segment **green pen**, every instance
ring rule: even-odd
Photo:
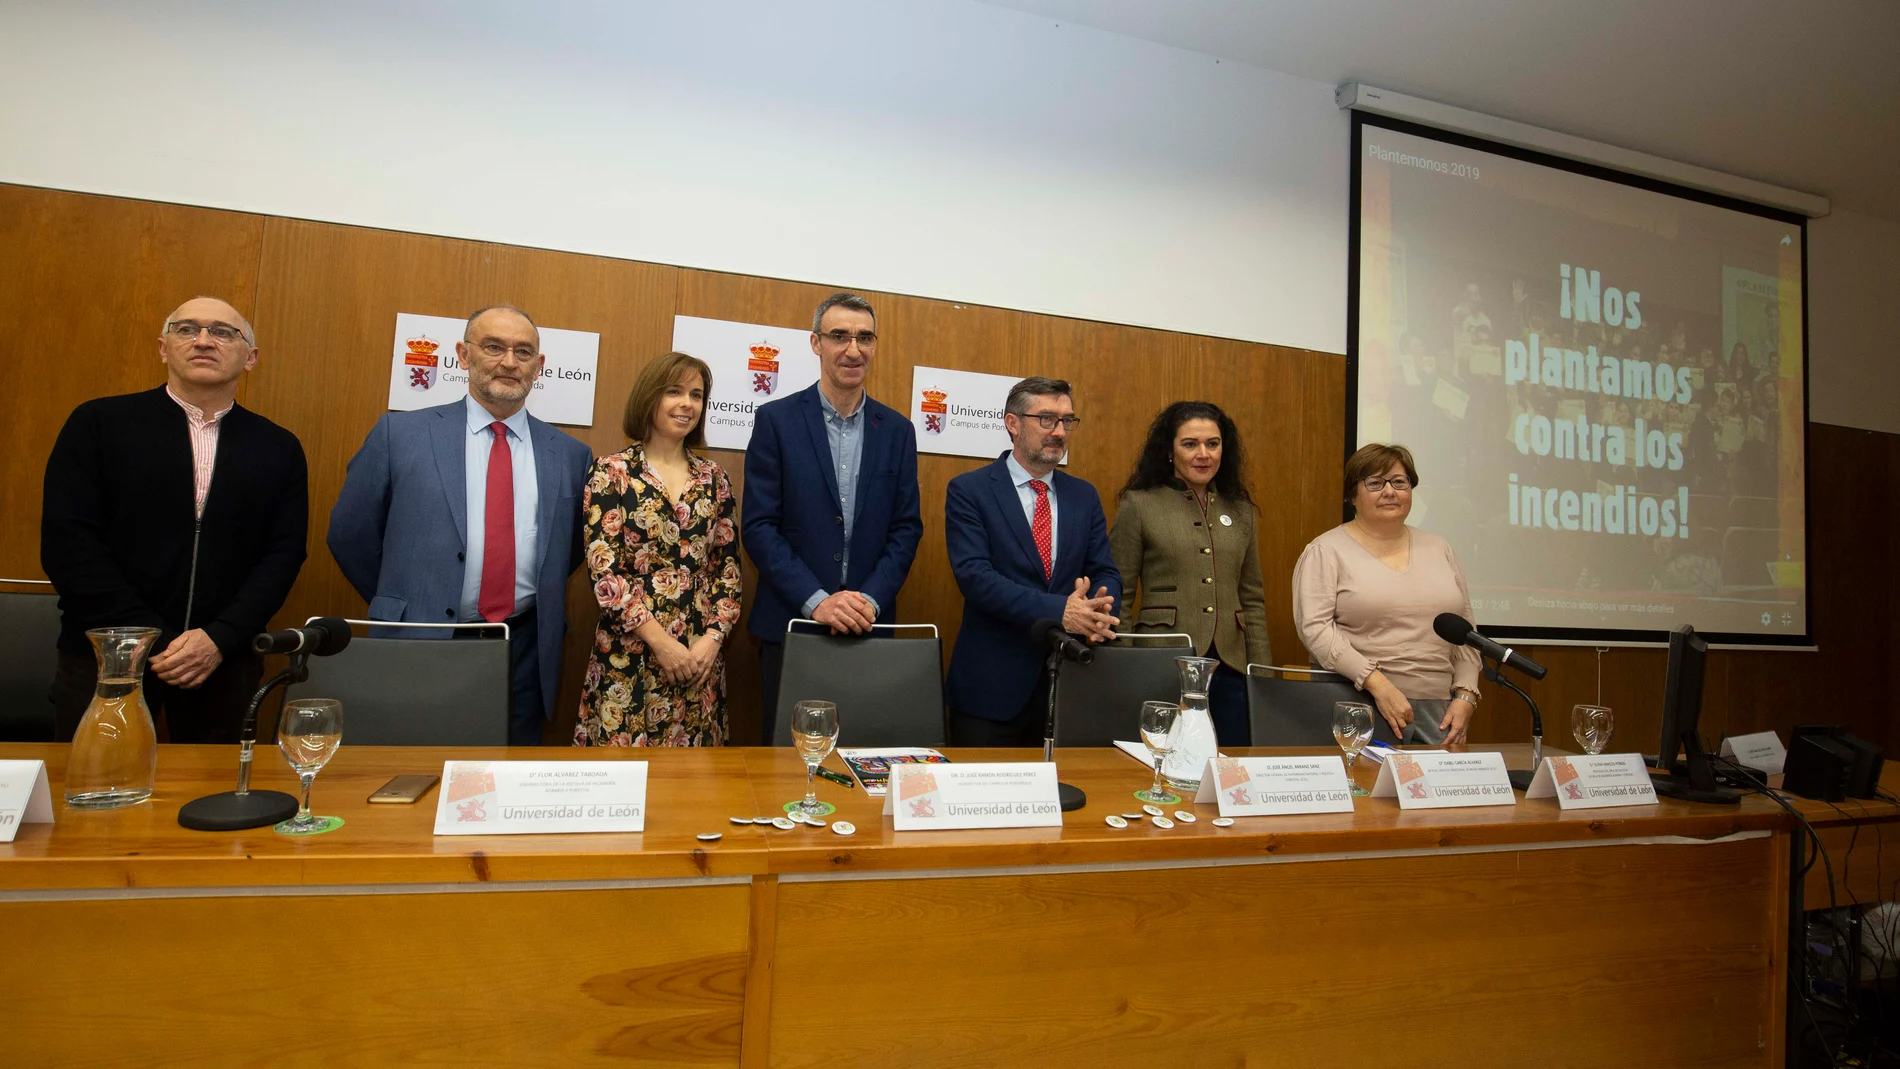
[[[854,781],[851,777],[837,773],[821,766],[816,769],[816,775],[850,789],[854,785]]]

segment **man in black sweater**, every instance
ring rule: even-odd
[[[248,646],[284,602],[306,555],[308,506],[306,457],[295,435],[234,403],[239,381],[258,361],[251,325],[230,304],[201,296],[180,306],[166,321],[158,344],[168,383],[155,390],[86,401],[65,422],[46,464],[41,539],[42,566],[61,597],[62,624],[52,697],[56,710],[56,739],[70,740],[93,695],[97,668],[87,629],[146,625],[161,629],[144,677],[146,701],[165,724],[169,742],[236,742],[245,707],[261,676],[262,660]]]

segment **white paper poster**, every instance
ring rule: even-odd
[[[706,361],[714,379],[706,407],[705,431],[709,448],[743,450],[749,445],[756,407],[767,402],[787,397],[814,384],[819,378],[818,357],[811,351],[811,332],[805,328],[779,327],[675,315],[673,349]]]
[[[1258,757],[1209,759],[1195,802],[1217,804],[1221,817],[1346,812],[1353,812],[1352,796],[1342,760],[1336,754],[1307,757]]]
[[[48,778],[43,760],[0,760],[0,842],[12,842],[24,823],[50,823],[54,820]]]
[[[1555,797],[1562,809],[1596,808],[1657,803],[1657,796],[1647,768],[1638,754],[1552,756],[1543,761],[1525,794],[1528,799]]]
[[[448,835],[604,832],[639,832],[644,830],[648,763],[644,761],[445,761],[433,834]]]
[[[914,366],[911,411],[919,452],[994,459],[1011,448],[1003,418],[1008,392],[1020,377]]]
[[[885,797],[883,813],[892,817],[895,831],[989,828],[1054,827],[1062,825],[1056,769],[1054,763],[1022,762],[905,765],[891,767],[891,787]]]
[[[398,313],[395,328],[388,407],[396,411],[412,411],[458,401],[467,395],[467,373],[456,355],[455,343],[463,339],[466,319]],[[540,341],[546,363],[525,406],[532,415],[549,423],[577,426],[592,426],[600,335],[595,333],[539,327]]]

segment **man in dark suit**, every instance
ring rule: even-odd
[[[469,396],[451,404],[382,416],[349,464],[345,482],[330,516],[327,544],[346,577],[367,602],[371,620],[415,623],[506,622],[510,627],[512,676],[509,740],[512,745],[537,745],[555,702],[565,629],[565,584],[582,559],[578,501],[593,458],[586,445],[527,413],[524,406],[544,365],[537,328],[520,309],[497,306],[472,314],[456,353],[468,373]],[[444,629],[389,629],[395,637],[448,638]]]
[[[787,621],[804,617],[829,626],[833,634],[862,634],[895,617],[897,595],[910,570],[922,534],[915,431],[907,417],[865,395],[864,383],[877,343],[875,312],[861,296],[840,292],[818,305],[810,343],[820,362],[820,380],[810,388],[758,407],[746,456],[741,517],[742,544],[758,570],[760,582],[747,629],[760,643],[763,684],[763,735],[769,744],[776,711]]]
[[[1035,376],[1015,384],[1008,394],[1004,418],[1013,448],[993,463],[952,479],[947,490],[945,544],[965,604],[947,681],[952,743],[959,746],[1027,746],[1041,743],[1048,695],[1042,668],[1046,652],[1033,641],[1029,630],[1038,619],[1060,620],[1064,629],[1094,644],[1114,638],[1121,581],[1111,555],[1103,509],[1092,484],[1057,471],[1077,420],[1068,382]]]
[[[97,668],[87,629],[142,626],[160,629],[148,663],[144,695],[173,742],[234,743],[263,665],[249,644],[283,604],[306,556],[308,507],[306,457],[294,434],[234,403],[239,384],[258,359],[251,325],[223,300],[201,297],[181,305],[165,322],[158,345],[168,382],[155,390],[87,401],[64,424],[46,464],[41,534],[41,564],[60,595],[62,619],[53,697],[56,740],[70,741],[94,693]]]

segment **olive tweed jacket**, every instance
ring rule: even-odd
[[[1271,664],[1263,586],[1256,536],[1256,511],[1250,502],[1225,499],[1211,489],[1205,512],[1192,493],[1177,481],[1168,485],[1126,492],[1121,499],[1110,537],[1111,553],[1123,577],[1124,605],[1136,604],[1135,591],[1139,585],[1139,600],[1132,627],[1125,608],[1123,632],[1181,632],[1191,636],[1197,653],[1206,654],[1211,646],[1226,665],[1243,674],[1248,662]]]

